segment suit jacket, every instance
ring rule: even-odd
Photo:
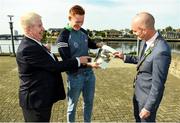
[[[144,55],[141,57],[142,54],[141,53],[143,48],[144,42],[141,43],[141,48],[139,56],[126,56],[125,63],[131,63],[138,64],[138,70],[135,82],[135,96],[138,102],[142,105],[149,111],[155,111],[159,105],[161,101],[163,94],[165,86],[164,85],[167,78],[168,71],[171,60],[171,53],[170,48],[166,41],[159,35],[155,40],[154,46],[151,53],[145,58]]]
[[[18,48],[17,53],[17,57],[16,57],[18,68],[20,81],[19,96],[20,106],[24,108],[30,109],[37,108],[41,108],[50,106],[55,102],[62,99],[65,99],[65,94],[61,72],[69,70],[77,69],[78,67],[78,63],[76,59],[73,59],[65,61],[58,61],[56,57],[55,56],[55,61],[46,50],[36,42],[26,37],[21,41],[21,42]]]

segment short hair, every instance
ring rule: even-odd
[[[78,5],[75,5],[72,7],[71,8],[69,11],[69,15],[73,15],[73,16],[77,14],[80,15],[85,15],[85,11],[82,7]]]
[[[140,19],[142,27],[146,28],[147,30],[147,28],[150,29],[154,29],[155,19],[154,18],[150,13],[146,12],[141,12],[137,14],[136,17],[142,18]]]
[[[24,32],[26,29],[28,28],[26,27],[33,26],[31,25],[35,24],[35,20],[37,19],[41,19],[41,16],[38,14],[34,12],[27,12],[29,13],[25,13],[25,14],[21,16],[20,21],[21,26],[22,26]]]

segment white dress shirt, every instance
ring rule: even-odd
[[[145,48],[145,53],[149,47],[153,44],[155,40],[158,36],[159,35],[158,32],[156,32],[153,37],[148,40],[145,42],[147,45],[146,50]]]

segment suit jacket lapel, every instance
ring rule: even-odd
[[[29,41],[34,44],[36,44],[36,46],[40,47],[44,50],[42,46],[39,45],[41,44],[39,44],[35,41],[25,36],[25,39]]]
[[[140,60],[137,65],[137,70],[139,70],[139,68],[142,64],[146,57],[145,56],[144,54],[140,59]]]
[[[50,54],[48,53],[47,48],[46,49],[44,45],[42,46],[39,44],[37,42],[25,36],[25,39],[29,41],[32,43],[36,44],[37,47],[39,47],[40,49],[47,53],[46,54],[49,54],[46,56],[51,57],[53,60],[58,61],[59,60],[54,57],[54,53],[53,56],[54,58],[52,58],[52,56],[50,56]],[[55,58],[55,59],[54,58]]]
[[[144,47],[145,43],[144,40],[143,43],[141,47],[140,54],[140,60],[142,58],[144,54],[144,50],[146,49],[144,49],[145,45]]]
[[[55,54],[53,54],[53,55],[55,59],[55,61],[59,61]]]
[[[142,54],[143,47],[141,48],[141,57],[140,57],[140,61],[138,62],[138,64],[137,64],[137,70],[139,70],[140,67],[142,64],[144,62],[147,56],[145,55],[145,51],[144,54]],[[152,49],[151,49],[152,50],[149,55],[151,54],[152,51],[152,52],[155,46],[157,45],[158,39],[160,36],[158,36],[155,40],[153,44],[155,45],[153,47],[151,47]],[[142,44],[144,46],[144,44]],[[145,43],[145,42],[144,42]],[[149,48],[150,48],[150,47]]]

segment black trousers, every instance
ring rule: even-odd
[[[134,95],[133,99],[134,113],[134,115],[136,122],[155,122],[157,109],[155,111],[151,111],[151,113],[149,117],[145,119],[141,119],[139,115],[142,109],[143,107],[144,109],[144,105],[140,104],[136,99]]]
[[[52,106],[49,107],[37,109],[28,109],[22,108],[24,118],[25,122],[49,122],[50,121],[51,113]]]

